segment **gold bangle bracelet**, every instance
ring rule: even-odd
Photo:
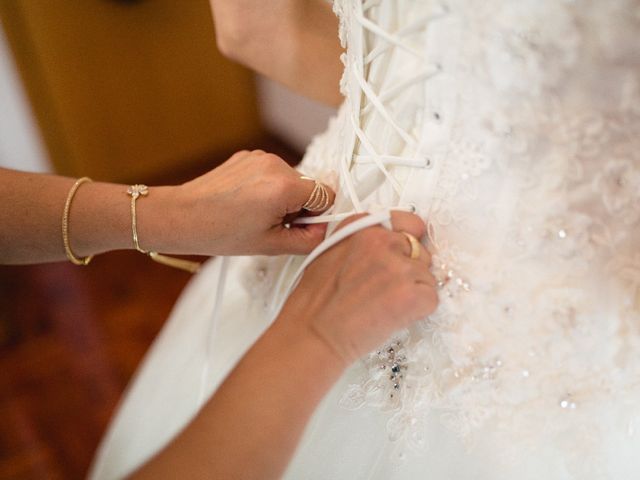
[[[75,265],[84,266],[89,264],[93,257],[92,255],[82,258],[77,257],[71,250],[69,236],[69,214],[72,201],[79,187],[84,183],[92,182],[91,178],[85,177],[78,179],[71,188],[67,196],[63,212],[62,221],[62,236],[65,253],[69,261]]]
[[[200,263],[163,255],[157,252],[142,249],[139,243],[137,228],[137,223],[136,200],[140,197],[145,197],[149,194],[149,190],[147,186],[142,184],[131,185],[127,190],[127,194],[131,197],[130,207],[131,213],[132,238],[135,249],[140,252],[147,255],[153,260],[161,264],[193,273],[196,273],[200,267]]]

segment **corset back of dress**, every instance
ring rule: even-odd
[[[389,437],[417,450],[424,448],[420,433],[428,411],[440,411],[448,425],[469,441],[488,427],[507,445],[518,437],[518,445],[539,443],[542,436],[567,446],[577,460],[572,468],[598,470],[582,460],[585,451],[597,452],[605,417],[625,424],[633,432],[640,375],[640,95],[640,2],[632,0],[570,2],[557,0],[428,2],[415,0],[341,1],[334,3],[341,20],[341,38],[347,48],[342,88],[347,100],[331,127],[309,150],[302,167],[321,176],[327,165],[340,175],[340,192],[334,212],[366,210],[381,207],[414,207],[429,223],[429,247],[434,255],[434,272],[439,280],[441,305],[436,313],[362,361],[359,382],[354,381],[342,399],[344,408],[378,407],[395,412],[388,429]],[[602,407],[615,403],[613,412]]]

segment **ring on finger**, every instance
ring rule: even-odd
[[[301,176],[300,178],[306,180],[310,180],[314,182],[314,187],[308,199],[302,207],[304,209],[311,212],[320,212],[325,210],[328,208],[330,200],[329,194],[325,185],[313,178],[305,176]]]
[[[410,246],[410,255],[409,255],[411,259],[418,259],[420,256],[420,246],[421,246],[419,241],[416,237],[409,233],[404,231],[400,231],[406,237],[409,242]]]

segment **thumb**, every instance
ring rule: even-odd
[[[327,224],[310,224],[298,226],[292,225],[289,229],[283,226],[277,230],[275,239],[276,249],[279,254],[306,254],[310,252],[322,242],[326,234]]]

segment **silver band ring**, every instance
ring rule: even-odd
[[[299,177],[304,180],[310,180],[314,182],[314,187],[308,199],[302,207],[304,209],[311,212],[320,212],[326,210],[329,206],[330,199],[329,194],[325,185],[310,177],[304,176]]]
[[[411,259],[418,259],[420,256],[420,243],[418,239],[414,236],[407,232],[403,231],[399,233],[401,233],[408,239],[410,246],[410,255],[409,255]]]

